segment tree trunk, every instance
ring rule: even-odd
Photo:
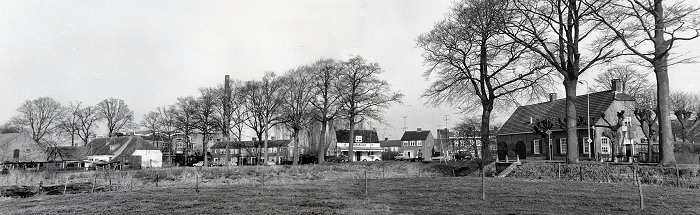
[[[351,116],[350,119],[350,131],[349,138],[348,157],[348,161],[351,162],[355,161],[354,156],[353,146],[354,144],[354,132],[355,116]]]
[[[298,165],[299,157],[299,140],[298,136],[299,132],[298,129],[294,129],[293,133],[294,139],[294,150],[293,159],[294,157],[293,165]]]
[[[578,158],[579,154],[578,149],[577,123],[576,110],[576,93],[577,79],[572,79],[568,80],[565,80],[564,83],[566,91],[566,126],[567,148],[567,163],[572,164],[578,163]]]
[[[264,150],[264,161],[263,165],[267,165],[266,164],[268,160],[268,141],[269,135],[268,131],[269,129],[269,125],[266,125],[265,128],[265,137],[263,150]],[[296,163],[296,160],[295,161]]]
[[[317,157],[318,159],[318,163],[321,164],[325,162],[325,158],[326,144],[327,139],[325,135],[326,135],[326,131],[328,123],[327,121],[323,120],[321,123],[321,130],[319,140],[320,138],[317,149],[318,149],[318,153]]]
[[[204,167],[208,167],[208,163],[207,148],[207,133],[206,129],[203,133],[203,138],[202,143],[203,149],[202,149],[204,161]]]
[[[657,92],[660,134],[659,139],[660,160],[659,164],[663,166],[668,166],[676,164],[673,148],[672,135],[669,104],[669,90],[668,67],[668,44],[664,37],[665,23],[664,10],[662,0],[654,0],[654,10],[655,26],[653,43],[655,47],[654,54],[655,57],[652,63],[654,67],[654,71],[656,75],[657,87]]]
[[[493,106],[485,103],[482,107],[483,111],[482,110],[481,125],[481,131],[482,153],[482,161],[484,166],[491,161],[492,157],[490,147],[490,116]]]

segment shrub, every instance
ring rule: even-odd
[[[394,160],[395,157],[399,155],[399,152],[391,151],[385,151],[387,152],[382,152],[381,157],[382,160],[386,161],[390,160]]]

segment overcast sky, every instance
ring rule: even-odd
[[[0,1],[0,125],[16,114],[16,110],[23,101],[44,96],[52,97],[65,104],[69,101],[81,101],[85,105],[95,105],[101,100],[111,97],[123,99],[135,113],[138,122],[145,113],[161,106],[174,104],[179,96],[196,95],[199,87],[217,86],[228,73],[233,79],[246,80],[259,79],[265,71],[273,71],[279,74],[301,65],[311,63],[321,58],[347,59],[354,55],[359,55],[382,66],[385,71],[381,76],[391,84],[393,89],[405,94],[404,104],[398,104],[387,110],[385,117],[387,125],[377,127],[380,138],[398,139],[403,132],[405,115],[408,131],[418,127],[433,130],[445,127],[444,115],[448,115],[450,128],[460,116],[454,108],[437,108],[426,104],[419,96],[431,81],[421,77],[426,68],[415,41],[418,36],[429,31],[437,21],[442,20],[453,0],[337,1],[320,0],[288,1],[23,1]],[[695,84],[700,78],[693,65],[674,66],[670,74],[673,89],[700,92]],[[699,42],[685,43],[684,50],[696,50]],[[510,112],[496,113],[496,121],[505,121]],[[596,71],[583,76],[590,82]]]

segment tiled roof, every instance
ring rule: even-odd
[[[367,143],[378,143],[379,141],[378,136],[376,132],[372,130],[355,130],[354,133],[355,136],[362,136],[362,142]],[[337,130],[336,133],[336,138],[337,142],[342,143],[346,143],[349,141],[350,131],[348,130]]]
[[[88,147],[84,146],[60,146],[56,148],[57,155],[55,160],[60,161],[76,161],[85,160],[87,157],[88,151]]]
[[[420,140],[426,140],[430,134],[431,135],[432,135],[430,131],[426,131],[424,130],[422,131],[405,131],[401,139],[401,141]]]
[[[402,141],[400,140],[389,140],[380,143],[380,147],[398,147],[402,146]]]
[[[211,148],[212,149],[225,149],[227,143],[231,145],[228,147],[234,148],[238,148],[239,146],[243,148],[245,148],[256,147],[255,142],[251,141],[242,141],[238,142],[218,142],[214,144]],[[288,147],[291,140],[268,140],[268,148],[281,147]],[[262,147],[264,143],[260,141],[260,146]]]
[[[119,158],[125,157],[133,154],[137,150],[158,150],[149,142],[140,137],[136,136],[120,136],[122,137],[100,138],[96,139],[92,141],[86,146],[88,151],[87,155],[116,155],[112,160],[117,162]],[[114,146],[113,150],[110,149],[110,146]]]
[[[562,98],[550,102],[546,102],[518,107],[515,111],[499,130],[497,135],[505,135],[523,133],[533,133],[533,125],[529,123],[532,116],[533,122],[539,119],[547,119],[564,118],[566,114],[566,99]],[[590,94],[590,103],[591,113],[590,111],[591,122],[596,122],[600,117],[600,113],[604,112],[609,108],[613,101],[635,101],[634,97],[623,93],[616,93],[613,91],[604,91]],[[588,111],[587,106],[587,95],[580,95],[575,98],[577,115],[583,116],[585,118]],[[579,128],[585,129],[587,125],[580,125]]]

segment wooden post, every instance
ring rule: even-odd
[[[382,167],[382,178],[385,178],[385,164],[383,164]]]
[[[557,176],[558,180],[561,180],[560,171],[561,173],[560,169],[561,171],[561,163],[557,163]]]
[[[679,187],[680,187],[680,175],[677,163],[675,166],[676,174],[677,178],[676,176],[676,186]]]
[[[583,181],[583,179],[582,166],[584,165],[580,165],[579,168],[580,181]]]
[[[199,173],[195,172],[196,180],[196,187],[195,187],[197,194],[199,191],[198,182],[199,182],[198,178],[198,174]]]
[[[365,167],[364,176],[365,184],[364,182],[365,190],[365,194],[368,199],[368,189],[367,182],[368,184],[367,175],[367,170]]]
[[[609,184],[611,182],[610,178],[610,174],[609,163],[606,163],[606,172],[605,176],[606,174],[606,179]]]
[[[419,167],[418,170],[418,176],[420,179],[421,175],[421,167]]]
[[[41,192],[43,189],[43,181],[40,181],[39,186],[39,191]]]
[[[483,162],[483,160],[480,167],[481,171],[482,186],[481,191],[482,189],[482,201],[485,201],[485,172]]]
[[[66,193],[67,187],[69,176],[66,176],[64,187],[63,192],[62,194],[65,195]]]
[[[159,176],[160,175],[156,174],[155,185],[156,187],[160,186],[158,184],[159,180]]]
[[[637,165],[635,163],[634,168],[634,170],[635,180],[637,184],[638,188],[639,198],[640,206],[640,210],[644,211],[644,206],[643,193],[640,180],[639,179],[639,174],[637,173],[639,169]]]
[[[91,191],[91,193],[94,193],[95,185],[96,187],[97,172],[95,172],[93,181]]]

